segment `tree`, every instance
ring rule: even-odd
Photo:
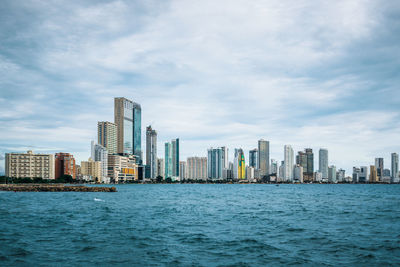
[[[161,183],[163,179],[163,177],[159,175],[156,177],[156,182],[159,183]]]
[[[172,183],[172,181],[171,177],[167,177],[166,179],[166,183]]]
[[[57,183],[74,183],[74,180],[71,175],[63,175],[61,176],[54,181]]]

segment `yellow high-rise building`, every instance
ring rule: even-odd
[[[369,182],[371,183],[378,182],[378,178],[376,166],[372,165],[370,167],[370,175]]]
[[[239,149],[238,154],[238,179],[246,179],[246,171],[245,160],[244,153],[242,149]]]

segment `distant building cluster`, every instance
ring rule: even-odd
[[[33,178],[56,179],[65,175],[69,175],[74,179],[97,183],[124,183],[136,181],[210,181],[265,182],[306,183],[399,183],[399,156],[396,152],[391,154],[391,169],[384,169],[384,158],[375,158],[375,165],[354,167],[352,175],[347,176],[344,170],[330,164],[327,149],[319,149],[317,171],[314,165],[314,151],[310,148],[306,148],[302,151],[298,151],[296,156],[291,145],[284,145],[283,150],[283,162],[270,158],[270,142],[263,139],[259,140],[257,147],[249,151],[247,164],[243,148],[234,148],[233,153],[233,159],[229,161],[229,149],[225,146],[207,149],[207,157],[192,156],[183,161],[180,157],[180,141],[178,137],[164,144],[164,158],[158,158],[157,141],[157,131],[150,126],[146,127],[146,145],[145,150],[146,156],[143,160],[141,129],[141,105],[123,97],[115,97],[114,102],[114,122],[102,121],[97,122],[97,142],[91,141],[91,157],[86,161],[82,161],[80,165],[76,164],[74,157],[71,153],[41,154],[36,154],[31,151],[24,153],[7,153],[5,164],[6,176],[18,178]]]

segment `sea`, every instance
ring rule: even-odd
[[[282,184],[278,186],[271,184],[131,184],[117,186],[118,193],[58,192],[0,192],[0,266],[272,266],[291,265],[314,266],[400,266],[400,185],[324,184]]]

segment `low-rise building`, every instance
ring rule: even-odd
[[[18,178],[34,178],[51,179],[55,179],[54,155],[50,154],[34,154],[31,150],[26,153],[6,153],[5,166],[5,174],[7,177]]]
[[[82,161],[81,164],[81,174],[83,177],[88,176],[93,178],[91,180],[94,182],[101,183],[102,181],[102,169],[101,162],[99,161],[94,161],[90,158],[89,157],[88,161]]]

